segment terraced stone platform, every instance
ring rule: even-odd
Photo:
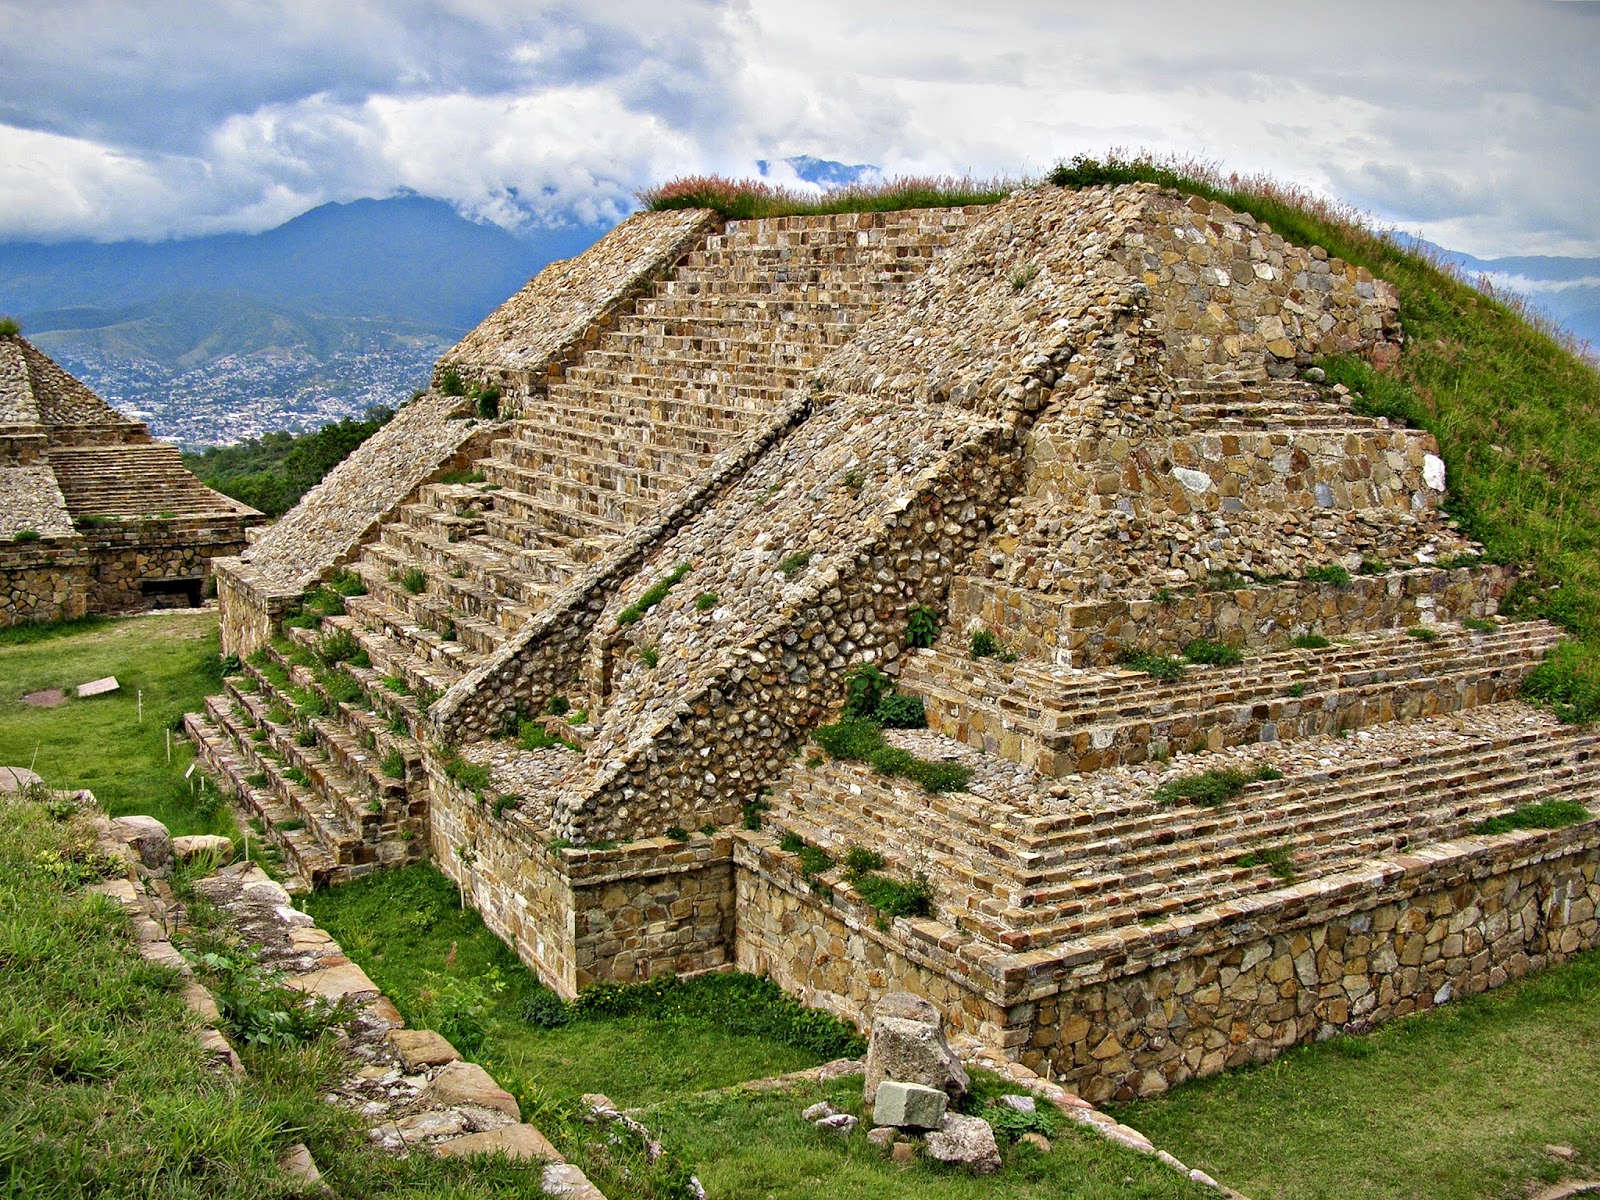
[[[1397,352],[1395,295],[1370,275],[1216,205],[1142,186],[1071,193],[1040,186],[983,209],[725,222],[709,213],[642,213],[584,255],[539,276],[440,362],[470,393],[420,399],[239,561],[220,568],[225,646],[246,661],[189,726],[206,762],[310,887],[430,854],[497,931],[558,990],[738,964],[856,1018],[896,987],[928,994],[964,1032],[1096,1099],[1131,1096],[1442,1002],[1600,942],[1600,821],[1514,833],[1480,833],[1484,820],[1548,801],[1593,799],[1597,741],[1517,699],[1559,630],[1500,613],[1513,581],[1444,515],[1445,464],[1430,434],[1361,415],[1358,398],[1298,376],[1320,354]],[[893,749],[971,772],[965,790],[933,793],[863,762],[831,761],[810,739],[866,664],[924,703],[928,728],[887,732]],[[1179,657],[1198,639],[1242,656],[1164,681],[1120,664],[1134,654]],[[844,869],[852,848],[882,854],[877,883]],[[907,885],[922,902],[884,912],[884,896]],[[1004,654],[971,658],[979,632]]]

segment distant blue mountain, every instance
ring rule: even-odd
[[[580,252],[605,231],[597,227],[540,231],[527,239],[462,218],[447,203],[415,196],[322,205],[264,234],[222,235],[156,243],[120,242],[0,243],[0,309],[28,324],[33,313],[66,308],[127,306],[195,292],[230,293],[327,317],[392,317],[444,331],[464,332],[548,262]]]
[[[370,404],[393,404],[426,382],[433,359],[550,261],[578,254],[606,231],[600,227],[539,230],[524,238],[463,218],[446,203],[415,196],[320,206],[270,231],[151,243],[0,243],[0,313],[19,319],[27,335],[115,404],[148,418],[157,434],[195,445],[290,428],[307,428],[360,412]]]

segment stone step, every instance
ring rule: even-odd
[[[530,619],[548,596],[548,591],[501,576],[488,583],[469,576],[465,564],[475,548],[466,542],[456,554],[457,546],[422,544],[432,556],[418,560],[414,537],[410,546],[394,545],[387,532],[383,540],[366,546],[356,568],[369,588],[367,593],[444,635],[453,626],[457,638],[477,653],[492,653],[509,635]],[[412,567],[421,567],[427,576],[426,591],[413,594],[394,577]],[[502,577],[505,585],[517,589],[513,596],[499,590]]]
[[[722,446],[724,439],[695,434],[688,445],[642,438],[632,430],[624,432],[614,425],[606,430],[582,430],[569,425],[544,424],[526,420],[518,423],[516,436],[496,442],[491,456],[508,461],[525,470],[544,472],[568,462],[604,463],[613,467],[684,478],[698,474]],[[652,432],[657,428],[653,421],[648,428]]]
[[[413,689],[443,691],[479,662],[482,658],[460,641],[446,641],[433,629],[417,621],[410,613],[398,610],[370,595],[348,598],[347,608],[355,635],[367,651],[374,668],[386,675],[393,674],[403,676]]]
[[[166,442],[49,449],[48,458],[73,517],[92,515],[154,515],[168,511],[173,517],[234,515],[237,510],[227,501],[203,485],[183,466],[178,449]]]
[[[965,660],[940,650],[910,656],[902,672],[902,688],[923,697],[930,729],[1054,776],[1143,761],[1157,753],[1301,738],[1468,708],[1512,698],[1545,651],[1560,641],[1560,630],[1541,621],[1476,632],[1457,626],[1435,626],[1433,642],[1386,630],[1319,651],[1293,650],[1251,658],[1235,667],[1191,666],[1182,680],[1162,683],[1141,672],[1115,670],[1072,674],[1029,665]]]
[[[533,470],[501,458],[486,458],[478,464],[488,478],[504,488],[562,506],[565,510],[610,521],[627,528],[638,521],[641,512],[655,509],[690,483],[694,475],[653,474],[625,464],[611,464],[589,460],[569,460],[551,469]]]
[[[441,574],[445,579],[468,580],[512,604],[535,611],[576,573],[576,563],[558,550],[525,550],[483,531],[454,542],[446,541],[409,520],[384,526],[379,543],[432,575]]]
[[[515,477],[515,470],[493,460],[484,460],[485,473],[502,487],[495,495],[493,512],[485,514],[486,527],[491,535],[524,547],[548,545],[564,548],[572,546],[571,556],[578,562],[593,561],[579,556],[579,546],[608,547],[627,532],[634,520],[613,518],[565,506],[559,499],[520,489],[509,482],[501,483],[502,475]],[[619,508],[633,518],[635,514],[631,508],[619,501]],[[537,481],[530,481],[528,487],[537,486]]]
[[[576,372],[552,389],[540,412],[554,414],[554,422],[588,433],[622,439],[631,428],[650,429],[656,443],[693,445],[692,438],[745,430],[755,416],[769,411],[781,400],[786,387],[772,384],[752,385],[731,379],[645,381],[636,383],[607,374],[589,381]]]

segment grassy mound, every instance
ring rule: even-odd
[[[637,196],[646,209],[654,211],[699,208],[713,209],[729,220],[860,212],[887,212],[926,208],[991,204],[1004,199],[1019,182],[1006,179],[976,180],[969,177],[899,177],[877,183],[858,183],[813,194],[773,185],[761,180],[734,180],[713,176],[694,176],[675,179],[639,192]]]

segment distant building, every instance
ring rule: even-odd
[[[0,334],[0,626],[30,621],[50,621],[96,613],[200,603],[213,557],[240,553],[246,543],[246,529],[264,519],[259,512],[207,488],[184,467],[176,446],[153,440],[146,425],[125,417],[18,334]]]

